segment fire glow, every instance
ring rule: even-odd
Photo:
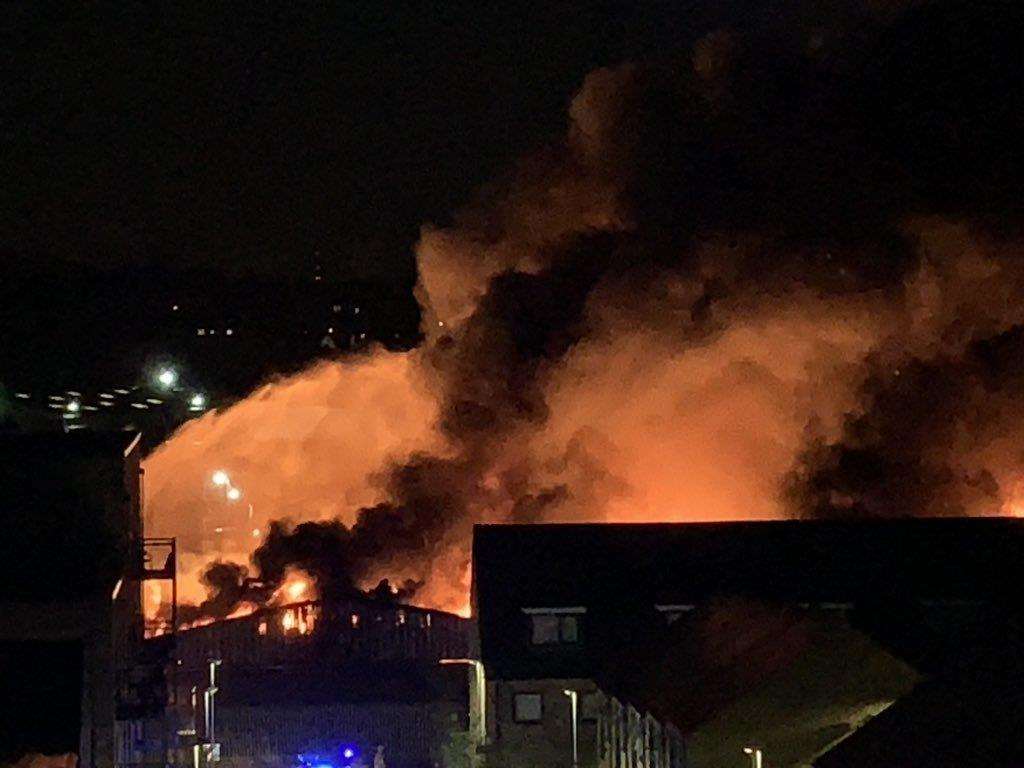
[[[299,569],[288,569],[283,581],[269,601],[271,605],[284,605],[298,602],[309,601],[317,599],[317,594],[313,577]]]
[[[703,158],[651,158],[638,143],[679,126],[637,128],[636,114],[655,121],[661,110],[639,109],[648,99],[691,98],[670,116],[704,129],[719,119],[713,103],[733,49],[717,38],[701,41],[682,88],[668,75],[629,65],[592,73],[570,106],[570,128],[558,151],[523,164],[508,183],[446,229],[424,227],[416,251],[425,342],[406,354],[376,350],[271,382],[224,411],[208,412],[183,427],[146,460],[150,535],[175,536],[192,559],[182,570],[186,598],[200,600],[202,567],[216,557],[247,563],[259,579],[260,552],[297,541],[294,568],[321,556],[325,542],[338,551],[334,561],[356,587],[369,590],[382,578],[412,586],[415,603],[466,612],[472,525],[479,522],[698,521],[862,514],[1020,514],[1019,398],[1024,382],[992,387],[999,354],[1013,359],[1016,327],[1024,323],[1024,277],[1014,244],[988,237],[968,222],[904,212],[886,217],[882,233],[785,230],[786,200],[756,200],[755,211],[734,210],[738,222],[723,221],[723,206],[701,175],[678,179],[661,168],[689,168]],[[327,582],[276,568],[272,605],[311,600]],[[211,471],[225,466],[243,493],[233,499],[211,487]],[[796,208],[829,196],[816,187],[802,190]],[[828,227],[833,211],[806,212],[813,226]],[[778,214],[779,222],[763,222],[762,204]],[[841,167],[844,148],[826,145]],[[637,179],[666,188],[635,190]],[[873,196],[854,188],[857,205]],[[275,537],[273,522],[290,521]]]

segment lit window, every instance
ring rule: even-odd
[[[523,611],[531,617],[531,642],[536,645],[557,644],[572,644],[580,641],[580,616],[586,612],[584,607],[572,607],[570,608],[524,608]]]
[[[233,329],[229,328],[226,331],[226,335],[231,336],[229,335],[233,335]]]
[[[288,610],[283,614],[282,621],[282,627],[285,632],[291,632],[296,626],[296,618],[294,613],[292,610]]]
[[[268,625],[266,620],[261,620],[258,626],[258,634],[262,636],[267,635],[268,631]]]
[[[359,308],[358,306],[354,308],[354,314],[357,315],[360,313],[360,306]]]
[[[342,311],[342,306],[339,304],[335,304],[331,306],[334,313],[338,313]]]
[[[401,625],[405,624],[407,619],[406,612],[400,609],[397,614],[397,624]]]
[[[202,328],[198,328],[197,331],[197,335],[200,336],[205,336],[206,334],[206,329]]]
[[[351,626],[354,628],[358,628],[360,624],[360,616],[357,614],[351,614]]]
[[[359,338],[362,340],[366,338],[366,333],[360,333],[360,334]]]
[[[543,702],[542,695],[538,693],[519,693],[514,696],[513,712],[515,721],[522,723],[538,722],[542,720],[543,714]]]

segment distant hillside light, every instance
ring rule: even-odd
[[[177,380],[177,374],[172,368],[164,368],[159,373],[157,377],[158,382],[163,386],[168,388],[173,386]]]
[[[204,396],[199,393],[194,393],[190,399],[190,406],[194,408],[203,408],[206,402]]]

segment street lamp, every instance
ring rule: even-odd
[[[171,388],[176,382],[178,377],[176,371],[171,368],[164,368],[157,374],[157,381],[165,388]]]
[[[564,694],[568,696],[570,700],[571,712],[572,761],[573,768],[578,768],[578,691],[569,689],[564,689]]]
[[[191,408],[195,410],[199,410],[205,407],[206,401],[205,397],[200,393],[196,393],[191,396],[189,403]]]
[[[743,748],[743,752],[749,756],[751,760],[751,768],[762,768],[762,749],[755,747],[749,746]]]
[[[236,487],[232,487],[227,490],[226,495],[229,501],[236,501],[240,499],[242,494],[240,490]]]
[[[222,487],[230,485],[230,479],[226,471],[222,470],[216,470],[212,476],[213,485]]]
[[[438,662],[442,665],[466,665],[474,668],[478,715],[478,736],[479,744],[485,744],[487,739],[486,706],[486,685],[484,668],[482,662],[476,659],[459,658],[455,659],[442,659]]]

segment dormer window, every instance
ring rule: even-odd
[[[545,607],[543,608],[522,608],[523,612],[529,616],[531,621],[531,643],[536,645],[573,644],[580,641],[580,624],[582,616],[587,610],[583,607]]]

